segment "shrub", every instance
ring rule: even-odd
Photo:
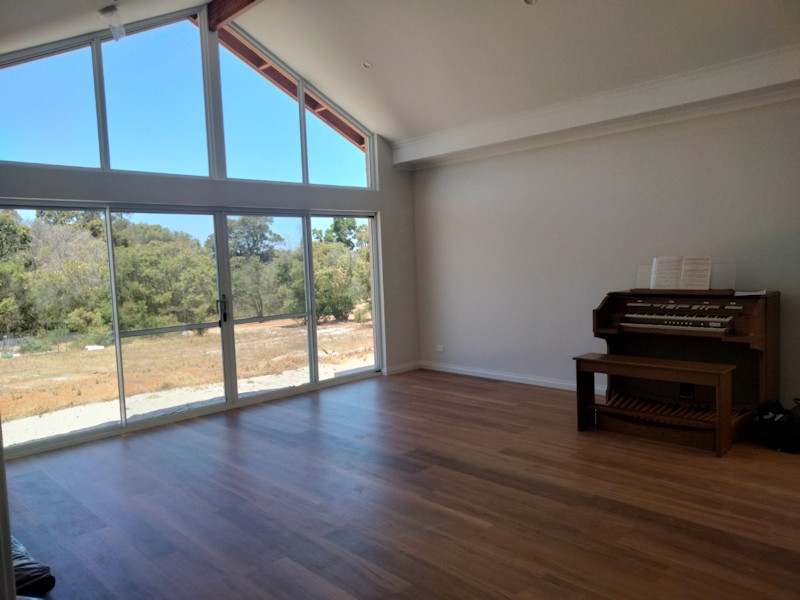
[[[30,338],[23,340],[20,346],[20,353],[35,353],[51,351],[53,347],[46,340],[39,338]]]
[[[71,344],[72,349],[82,349],[88,345],[96,345],[109,346],[113,345],[113,334],[109,331],[90,331],[74,338]]]
[[[45,333],[45,339],[51,346],[60,344],[68,339],[69,335],[66,327],[62,326],[55,327],[57,328],[49,330]]]

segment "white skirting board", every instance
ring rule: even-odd
[[[557,389],[576,391],[576,384],[574,380],[563,380],[499,371],[480,369],[427,361],[420,361],[419,367],[431,370],[513,382]],[[606,385],[595,385],[595,393],[599,395],[606,394]]]
[[[389,367],[382,370],[382,375],[393,375],[405,372],[416,370],[422,367],[422,363],[418,361],[406,363]]]

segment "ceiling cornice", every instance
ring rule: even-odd
[[[414,170],[573,141],[778,102],[800,97],[800,46],[792,46],[779,50],[728,63],[605,92],[562,103],[482,122],[451,130],[393,143],[393,161],[398,168]]]

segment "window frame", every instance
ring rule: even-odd
[[[82,167],[19,161],[0,160],[0,164],[29,165],[117,173],[130,173],[227,180],[221,86],[218,32],[209,30],[206,4],[138,21],[125,25],[126,33],[133,34],[186,20],[194,22],[199,28],[205,108],[205,121],[209,175],[153,173],[110,168],[107,113],[102,58],[102,43],[113,39],[109,30],[105,29],[45,44],[0,55],[0,69],[32,61],[87,46],[91,48],[97,122],[100,167]],[[329,188],[378,190],[375,135],[311,84],[233,21],[225,26],[265,59],[298,82],[297,98],[300,122],[300,139],[302,163],[302,183],[285,183],[289,185],[319,186]],[[308,170],[308,154],[305,117],[306,90],[339,118],[364,136],[367,187],[309,183]],[[339,132],[347,140],[352,143],[351,139]]]
[[[230,205],[154,204],[107,200],[68,200],[13,198],[0,196],[0,209],[30,210],[37,209],[102,210],[105,215],[105,239],[107,243],[113,328],[120,407],[120,422],[38,439],[0,449],[10,460],[86,442],[174,423],[200,416],[213,414],[382,375],[385,368],[383,289],[381,261],[380,212],[372,210],[336,210],[260,208]],[[232,298],[227,244],[220,245],[219,240],[228,236],[227,216],[251,216],[300,217],[303,221],[303,235],[306,305],[304,315],[308,318],[309,382],[298,386],[265,391],[244,397],[239,397],[236,382],[236,362],[233,324],[222,333],[231,336],[227,344],[233,351],[223,355],[223,370],[225,374],[225,402],[194,407],[170,414],[129,421],[124,386],[124,365],[121,346],[123,338],[136,337],[137,333],[127,333],[120,330],[116,272],[111,215],[126,212],[214,215],[217,251],[222,256],[218,261],[219,292]],[[319,379],[318,354],[311,217],[352,217],[369,219],[372,242],[371,257],[373,315],[374,365],[359,371],[324,380]],[[142,335],[179,330],[182,326],[144,330]],[[275,317],[284,318],[294,314]]]

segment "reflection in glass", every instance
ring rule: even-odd
[[[292,319],[282,319],[259,323],[235,324],[235,333],[238,392],[240,398],[276,389],[309,383],[308,337],[304,320]]]
[[[103,211],[39,210],[1,210],[0,214],[3,236],[0,254],[0,410],[2,414],[4,445],[12,445],[119,422],[119,409],[104,217]]]
[[[370,218],[337,217],[327,218],[312,217],[315,294],[317,314],[317,337],[319,372],[319,379],[324,380],[356,370],[375,368],[374,327],[372,308],[372,275],[371,250],[372,246]]]
[[[5,68],[0,70],[0,160],[87,167],[100,167],[91,49],[86,47]]]
[[[122,339],[122,360],[124,368],[124,385],[128,420],[158,416],[201,406],[225,401],[223,380],[221,343],[218,327],[210,329],[130,337]]]
[[[193,175],[208,175],[204,96],[199,29],[187,20],[138,33],[102,45],[111,168],[115,169]]]

